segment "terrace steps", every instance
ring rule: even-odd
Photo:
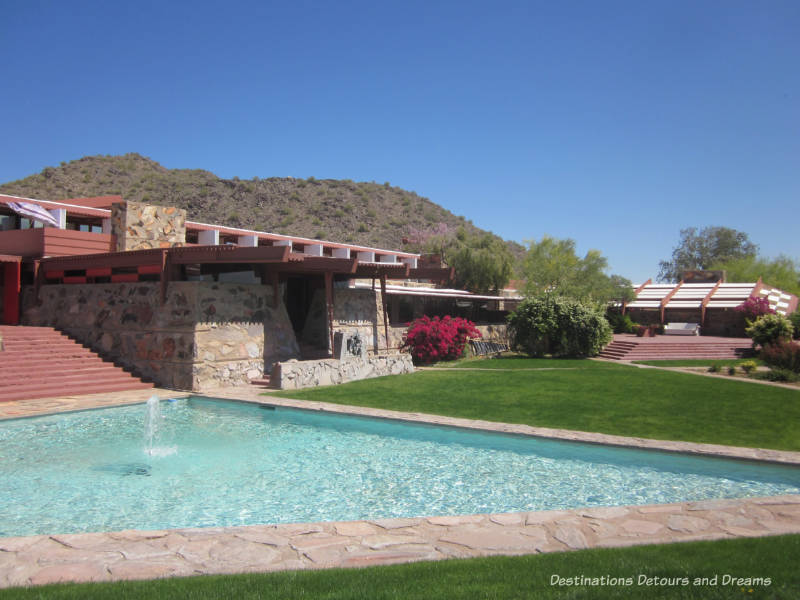
[[[110,362],[104,360],[94,352],[53,328],[48,327],[0,326],[0,335],[3,344],[0,353],[0,402],[5,401],[76,395],[152,388],[154,384],[145,382]]]
[[[673,338],[664,339],[661,335],[655,338],[645,338],[640,342],[629,339],[621,339],[617,336],[600,354],[601,358],[630,361],[647,360],[711,359],[716,360],[722,360],[742,358],[753,355],[749,340],[717,338],[704,339],[694,337],[682,340]]]

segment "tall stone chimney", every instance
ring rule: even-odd
[[[111,222],[112,248],[118,252],[133,250],[176,247],[185,245],[186,231],[186,210],[173,207],[164,207],[135,202],[123,202],[111,204]]]

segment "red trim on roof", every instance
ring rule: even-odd
[[[123,202],[123,197],[116,195],[109,196],[92,197],[82,198],[73,198],[62,200],[63,203],[75,205],[90,208],[110,209],[112,203],[116,203]]]
[[[385,249],[293,236],[202,223],[186,220],[187,231],[218,230],[221,234],[236,235],[256,235],[260,239],[271,241],[290,241],[303,246],[315,244],[330,248],[348,248],[354,252],[374,252],[376,256],[387,255],[393,255],[401,258],[419,258],[421,255],[395,250]],[[68,214],[89,217],[97,217],[103,219],[110,217],[110,210],[101,208],[91,208],[84,205],[72,204],[67,201],[58,202],[6,195],[0,194],[0,203],[23,201],[36,203],[48,209],[66,208]],[[114,196],[93,198],[81,198],[75,199],[75,203],[86,202],[91,203],[96,200],[99,204],[104,199],[118,199],[122,201],[122,197]]]

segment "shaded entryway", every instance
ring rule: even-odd
[[[19,323],[20,305],[21,275],[21,257],[12,255],[0,255],[0,269],[1,273],[0,284],[2,284],[2,313],[0,321],[5,325],[15,325]]]

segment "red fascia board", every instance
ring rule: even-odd
[[[153,265],[142,265],[137,267],[137,274],[161,274],[162,270],[160,265],[151,264]]]
[[[0,254],[0,263],[17,263],[21,262],[21,256],[10,255]]]
[[[85,198],[75,198],[65,199],[61,201],[65,204],[75,205],[89,208],[106,209],[110,209],[112,203],[120,203],[124,201],[121,196],[112,195],[112,196],[89,197]]]

